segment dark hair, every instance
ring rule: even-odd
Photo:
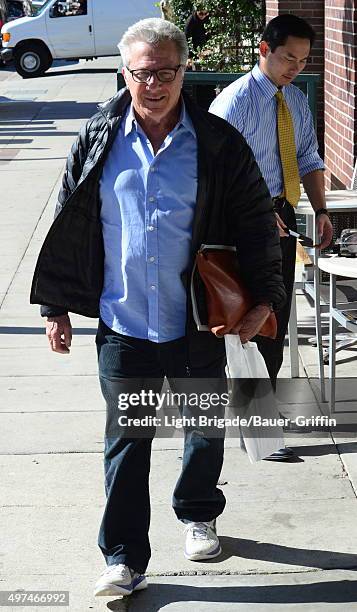
[[[282,14],[272,19],[267,25],[262,35],[262,41],[267,42],[272,52],[274,52],[277,47],[285,44],[288,36],[293,36],[304,39],[309,39],[311,47],[313,45],[315,38],[315,32],[311,26],[302,18],[292,14]]]

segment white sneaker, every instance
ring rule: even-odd
[[[101,575],[95,586],[94,593],[95,596],[104,596],[129,595],[134,591],[141,590],[147,588],[147,583],[145,575],[142,575],[136,572],[124,564],[115,564],[107,567],[105,571]]]
[[[186,537],[184,556],[188,559],[194,561],[214,558],[221,554],[222,550],[216,533],[215,520],[208,522],[192,522],[188,524],[185,529]]]

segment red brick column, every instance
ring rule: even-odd
[[[311,54],[311,59],[304,71],[319,74],[321,79],[318,90],[317,109],[317,131],[320,148],[320,153],[323,154],[324,126],[324,105],[323,101],[324,89],[324,0],[302,0],[298,1],[292,0],[266,0],[266,22],[280,14],[287,13],[291,13],[306,19],[314,29],[316,33],[316,39]]]
[[[357,58],[357,10],[355,0],[325,0],[325,36],[326,40],[325,87],[325,155],[327,186],[333,188],[339,188],[350,187],[354,165],[357,153]]]

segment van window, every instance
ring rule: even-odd
[[[7,3],[8,10],[7,21],[11,21],[18,18],[23,17],[25,14],[23,4],[22,2],[19,2],[11,0],[7,2]]]
[[[51,4],[52,0],[45,0],[45,2],[40,6],[35,5],[32,3],[31,3],[33,15],[34,13],[36,16],[46,11],[48,5]]]
[[[58,0],[52,7],[50,11],[50,17],[54,18],[74,16],[87,15],[87,0],[78,0],[74,1],[70,0]]]

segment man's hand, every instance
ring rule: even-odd
[[[277,221],[277,225],[279,232],[279,236],[282,237],[289,237],[289,235],[285,230],[287,227],[281,218],[278,213],[275,212],[276,219]]]
[[[270,314],[271,310],[269,306],[264,304],[259,304],[251,309],[243,318],[237,326],[228,333],[239,334],[242,343],[246,343],[258,333]],[[223,325],[211,328],[211,332],[215,334],[218,337],[222,337],[222,331],[225,326]]]
[[[330,244],[332,240],[333,234],[333,227],[329,218],[327,214],[319,214],[316,220],[317,233],[321,241],[318,247],[321,249],[327,248]]]
[[[64,354],[69,353],[71,344],[72,334],[72,328],[69,316],[67,314],[59,316],[47,318],[46,325],[46,334],[52,351]]]
[[[258,333],[263,325],[270,315],[271,311],[269,306],[264,304],[259,304],[251,309],[243,318],[237,326],[236,330],[239,334],[242,344],[246,343]]]
[[[305,175],[302,180],[308,198],[314,210],[316,211],[326,206],[324,178],[324,174],[323,170],[315,170]],[[333,229],[330,220],[326,214],[318,214],[316,221],[317,233],[321,242],[317,246],[321,249],[328,247],[331,242],[333,234]]]

